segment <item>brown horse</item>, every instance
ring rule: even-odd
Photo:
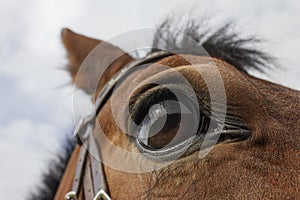
[[[174,78],[174,72],[181,73],[194,90],[200,104],[209,105],[210,98],[207,83],[191,63],[203,65],[213,62],[221,76],[225,88],[227,105],[225,122],[230,121],[237,131],[232,134],[221,133],[217,143],[205,157],[199,158],[199,149],[193,149],[182,155],[165,167],[149,172],[135,173],[120,171],[109,166],[104,166],[105,173],[111,199],[300,199],[300,92],[280,85],[256,78],[248,74],[247,70],[252,67],[257,69],[270,61],[269,56],[246,46],[254,40],[248,39],[238,39],[237,35],[228,33],[227,29],[223,27],[207,38],[202,45],[213,58],[201,55],[194,55],[184,50],[182,54],[168,56],[157,60],[151,67],[141,71],[134,71],[121,82],[113,97],[109,98],[98,114],[97,119],[107,137],[113,144],[129,151],[137,152],[141,151],[132,140],[130,135],[124,133],[117,123],[112,110],[111,103],[113,99],[119,113],[123,113],[125,108],[122,97],[132,95],[129,86],[132,82],[138,83],[145,82],[168,82],[175,85]],[[103,41],[90,38],[75,33],[65,28],[62,32],[62,40],[68,54],[69,62],[69,68],[73,81],[77,79],[76,83],[77,87],[85,89],[88,94],[92,92],[82,86],[88,77],[76,77],[80,66],[91,51]],[[131,99],[130,116],[140,125],[148,112],[152,102],[148,98],[154,98],[157,103],[162,99],[171,98],[172,94],[158,86],[148,85],[135,91]],[[69,160],[55,196],[55,200],[61,200],[71,189],[80,149],[77,144]],[[161,149],[168,143],[180,120],[173,116],[171,121],[167,119],[163,132],[149,138],[142,148]],[[96,96],[117,71],[135,60],[131,55],[125,53],[110,65],[97,87]],[[216,72],[207,67],[200,70],[213,80]],[[107,47],[107,53],[121,52],[121,49],[112,45]],[[126,116],[119,114],[118,122],[126,123]],[[186,140],[188,136],[182,136],[176,143]],[[84,192],[82,188],[79,199],[84,199]],[[168,46],[173,41],[170,36],[167,40]],[[198,41],[204,38],[197,37],[194,32],[194,38]],[[171,67],[160,71],[162,65]],[[157,39],[155,43],[160,43],[163,39]],[[185,32],[192,32],[190,26]],[[156,159],[155,154],[149,159]],[[248,130],[245,135],[243,130]]]

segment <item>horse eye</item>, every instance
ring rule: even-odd
[[[171,148],[183,142],[192,137],[196,136],[199,130],[199,114],[197,110],[193,104],[189,101],[181,102],[174,100],[165,100],[151,106],[141,123],[140,128],[137,135],[137,141],[142,147],[152,151]],[[209,122],[202,116],[201,126],[202,124],[202,130],[208,127]]]

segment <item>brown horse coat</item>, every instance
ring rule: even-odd
[[[199,159],[197,151],[179,159],[163,169],[149,173],[135,174],[118,171],[106,166],[105,170],[112,199],[299,199],[300,193],[300,92],[280,85],[256,78],[238,70],[233,66],[219,59],[198,56],[188,55],[193,63],[206,64],[213,61],[219,70],[225,86],[227,101],[227,112],[240,117],[247,125],[251,131],[251,136],[245,140],[234,142],[219,142],[205,158]],[[141,73],[132,75],[136,82],[154,80],[166,80],[172,77],[172,70],[169,69],[156,73],[154,69],[162,64],[169,66],[179,72],[191,83],[197,94],[201,94],[204,101],[209,99],[207,88],[202,78],[189,63],[183,59],[178,54],[158,61],[150,70],[145,70]],[[76,34],[66,28],[62,34],[63,42],[67,50],[70,63],[70,69],[73,80],[75,80],[77,70],[87,55],[100,41]],[[136,147],[132,144],[118,127],[112,114],[109,100],[98,115],[98,119],[105,132],[114,144],[134,151]],[[78,148],[76,148],[70,160],[62,180],[55,199],[61,199],[70,190],[78,153]],[[114,73],[134,59],[126,54],[112,64],[98,87],[97,93]],[[122,94],[129,93],[129,89],[125,86],[133,80],[128,77],[116,92],[115,101],[120,102],[118,110],[122,111],[122,99],[117,99]],[[214,78],[213,72],[206,67],[203,72]],[[81,83],[89,77],[81,77],[81,81],[77,82],[77,87],[82,87]],[[121,51],[116,47],[112,46],[108,51]]]

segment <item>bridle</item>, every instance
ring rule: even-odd
[[[111,95],[113,90],[117,83],[119,81],[127,75],[130,71],[138,66],[146,64],[150,64],[155,62],[162,58],[173,55],[173,53],[165,51],[159,51],[150,54],[144,58],[130,63],[119,71],[113,77],[103,88],[100,92],[95,104],[95,110],[89,115],[79,121],[74,132],[74,136],[80,146],[80,150],[75,173],[73,181],[72,190],[65,195],[65,200],[77,200],[82,186],[85,199],[102,200],[111,200],[109,194],[109,190],[107,182],[106,177],[101,160],[101,154],[99,149],[96,143],[93,132],[95,125],[97,116],[104,105]]]

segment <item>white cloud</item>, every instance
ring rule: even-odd
[[[58,132],[57,128],[48,124],[39,124],[36,122],[29,121],[27,118],[22,120],[17,120],[12,123],[0,127],[0,155],[1,159],[0,182],[0,195],[1,199],[23,199],[31,189],[30,187],[37,183],[42,171],[46,168],[46,163],[49,157],[53,156],[58,149],[59,145],[58,138],[53,135],[53,133]]]

